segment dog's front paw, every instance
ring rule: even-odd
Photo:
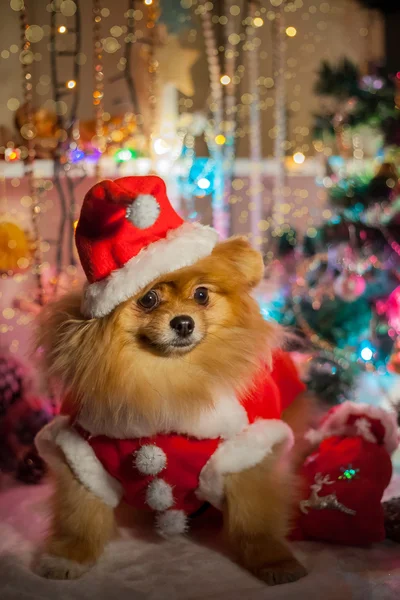
[[[259,578],[269,585],[277,585],[294,582],[308,574],[307,571],[303,565],[294,558],[291,558],[280,562],[263,566],[256,574]]]
[[[49,554],[41,554],[38,558],[33,567],[33,571],[38,575],[45,578],[60,580],[75,579],[79,578],[90,569],[91,565],[83,564],[61,557]]]

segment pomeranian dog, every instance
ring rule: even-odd
[[[291,461],[292,430],[281,418],[284,408],[287,421],[299,425],[298,415],[304,413],[303,387],[288,356],[276,349],[279,342],[276,327],[264,320],[251,292],[263,276],[263,258],[241,237],[219,243],[213,229],[183,222],[168,202],[164,183],[156,176],[126,178],[98,183],[85,197],[75,239],[88,282],[83,292],[70,294],[44,309],[38,338],[48,375],[61,383],[65,395],[61,414],[37,436],[37,447],[52,469],[55,483],[51,530],[35,568],[42,576],[60,579],[77,578],[95,564],[114,532],[114,510],[121,500],[139,509],[154,511],[157,530],[166,537],[187,531],[190,518],[210,503],[222,511],[226,536],[239,563],[269,585],[295,581],[307,573],[285,542],[296,492]]]

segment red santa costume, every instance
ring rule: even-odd
[[[162,431],[150,431],[140,424],[131,431],[95,430],[84,414],[58,417],[39,434],[36,441],[40,454],[56,469],[60,460],[65,460],[81,483],[110,506],[117,506],[122,499],[136,508],[155,511],[158,530],[164,535],[182,534],[187,528],[187,517],[198,511],[206,501],[220,509],[223,498],[223,478],[225,474],[238,472],[256,465],[280,442],[291,447],[292,431],[280,418],[282,412],[304,388],[289,356],[280,351],[274,353],[272,369],[262,364],[247,393],[238,398],[234,392],[216,389],[213,408],[201,414],[197,422],[186,426],[183,421]],[[85,197],[76,233],[77,246],[88,281],[84,294],[82,311],[89,319],[108,315],[117,305],[131,297],[161,275],[195,263],[212,252],[218,237],[213,229],[192,223],[184,223],[169,203],[163,181],[155,176],[122,178],[114,182],[106,181],[94,186]]]

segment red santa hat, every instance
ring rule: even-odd
[[[84,199],[76,232],[76,243],[81,262],[88,280],[84,295],[82,310],[86,317],[101,317],[107,315],[118,305],[137,293],[152,281],[160,276],[193,264],[210,253],[218,240],[218,233],[211,228],[195,223],[185,223],[175,211],[169,202],[163,180],[156,176],[132,176],[118,179],[114,181],[106,180],[97,184],[89,190]]]

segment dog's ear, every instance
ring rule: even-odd
[[[233,237],[219,244],[214,248],[213,255],[221,257],[224,261],[228,261],[242,276],[249,287],[253,289],[261,280],[264,273],[264,266],[262,257],[260,253],[252,248],[250,244],[242,237]]]

